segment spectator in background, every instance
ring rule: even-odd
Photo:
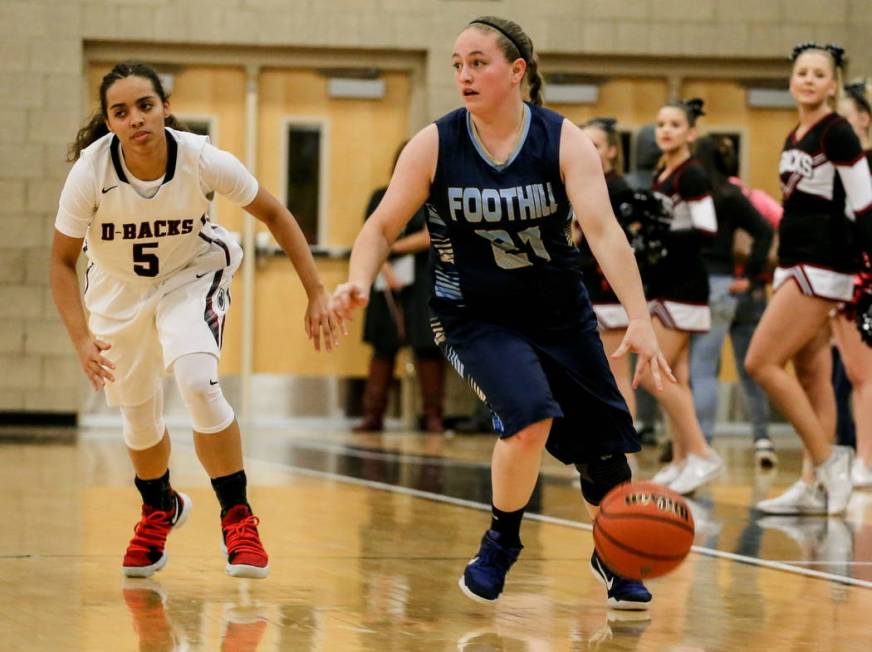
[[[702,256],[709,278],[709,305],[712,317],[711,329],[707,333],[693,334],[691,341],[690,373],[695,409],[706,440],[711,442],[714,432],[719,390],[718,379],[723,344],[728,332],[733,339],[732,329],[740,297],[762,289],[759,282],[760,273],[764,270],[774,231],[738,187],[729,181],[732,171],[727,164],[736,160],[731,139],[707,136],[696,141],[693,155],[702,166],[709,180],[717,218],[717,235],[703,247]],[[744,370],[743,359],[749,340],[733,341],[736,360],[747,402],[758,414],[769,405],[765,394]],[[755,451],[761,463],[771,466],[777,461],[764,423],[755,418]],[[733,252],[734,235],[739,228],[750,235],[753,243],[750,254],[740,273],[736,274]]]

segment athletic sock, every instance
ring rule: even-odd
[[[211,479],[211,483],[221,506],[221,518],[233,507],[241,504],[248,505],[246,491],[247,482],[244,469],[229,475]]]
[[[520,544],[520,528],[525,508],[511,512],[505,512],[492,505],[492,517],[490,529],[500,534],[501,541],[509,545],[516,545]]]
[[[135,484],[141,495],[143,503],[147,506],[164,511],[168,511],[172,509],[174,505],[173,500],[173,494],[169,479],[169,469],[160,478],[145,480],[135,476]]]

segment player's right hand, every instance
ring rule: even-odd
[[[88,338],[78,349],[80,364],[94,389],[99,390],[108,382],[114,382],[115,378],[111,371],[117,366],[101,353],[111,348],[111,344],[95,338]]]
[[[338,285],[331,298],[331,309],[338,313],[343,320],[350,320],[355,310],[367,306],[369,299],[369,291],[360,285],[355,283],[348,282]]]

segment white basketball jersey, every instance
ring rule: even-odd
[[[200,175],[200,157],[208,139],[203,136],[166,129],[168,152],[166,173],[158,190],[151,199],[141,196],[129,182],[121,160],[122,155],[118,138],[110,133],[96,141],[82,151],[81,158],[87,159],[100,184],[96,202],[96,210],[88,228],[85,246],[86,255],[108,274],[128,282],[153,282],[164,278],[187,265],[195,255],[210,201],[201,188]]]

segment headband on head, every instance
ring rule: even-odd
[[[529,63],[528,58],[524,51],[516,40],[511,36],[502,28],[495,24],[485,19],[477,19],[470,22],[469,25],[481,24],[490,27],[506,38],[516,49],[523,60]]]
[[[795,61],[803,53],[809,50],[819,50],[829,53],[832,57],[837,68],[842,68],[845,62],[845,50],[837,44],[831,43],[824,45],[811,41],[799,44],[794,47],[790,56],[790,61]]]

